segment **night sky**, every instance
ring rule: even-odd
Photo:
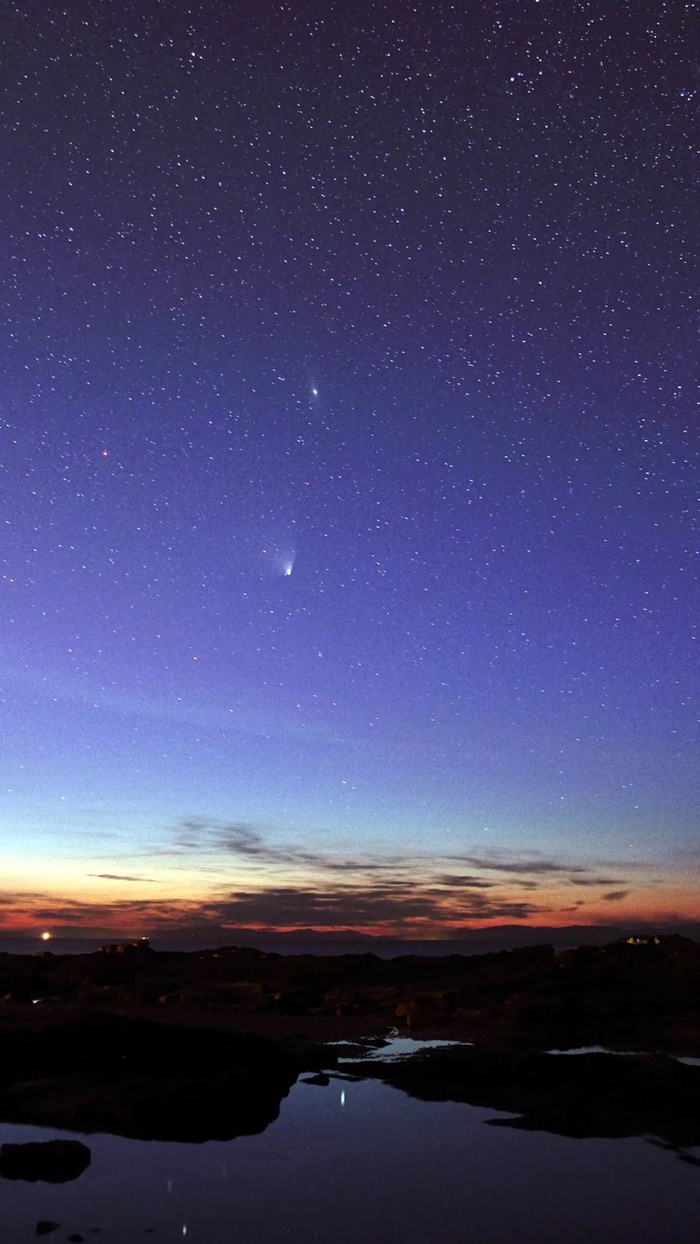
[[[489,923],[553,924],[699,917],[699,424],[697,411],[699,10],[683,0],[287,0],[69,0],[3,0],[0,465],[1,919],[7,929],[144,932],[225,925],[364,929],[434,937]]]

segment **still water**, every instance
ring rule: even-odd
[[[46,1239],[63,1242],[75,1234],[107,1244],[151,1239],[176,1244],[374,1244],[506,1244],[696,1244],[700,1238],[700,1170],[644,1140],[576,1140],[485,1125],[485,1119],[510,1117],[462,1104],[420,1102],[376,1081],[333,1081],[326,1087],[297,1083],[282,1104],[279,1119],[261,1135],[196,1145],[131,1141],[103,1135],[84,1137],[92,1151],[92,1164],[76,1181],[62,1185],[0,1181],[0,1240],[13,1244],[36,1240],[36,1220],[45,1219],[61,1224]],[[0,1124],[0,1142],[37,1140],[71,1134]]]

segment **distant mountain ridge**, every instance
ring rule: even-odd
[[[700,941],[700,922],[654,923],[647,921],[637,921],[632,924],[548,926],[504,925],[462,929],[443,939],[414,939],[379,936],[353,930],[331,931],[308,928],[281,932],[243,927],[213,927],[151,932],[151,944],[155,950],[191,951],[236,945],[284,954],[324,954],[371,953],[385,959],[410,954],[441,957],[452,954],[468,955],[506,950],[546,943],[561,949],[583,945],[600,946],[636,932],[677,933]],[[47,941],[34,934],[4,934],[0,931],[0,952],[19,954],[49,951],[55,954],[91,953],[104,943],[128,940],[130,934],[110,933],[88,937],[54,937]]]

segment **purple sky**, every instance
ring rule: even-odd
[[[75,0],[64,7],[26,0],[3,6],[7,64],[2,79],[2,400],[0,406],[0,551],[1,833],[8,924],[57,927],[202,920],[434,930],[455,924],[518,919],[547,923],[698,913],[698,678],[697,155],[698,50],[691,8],[681,3],[525,0],[520,3],[273,3]]]

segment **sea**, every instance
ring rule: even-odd
[[[233,935],[228,939],[206,939],[184,942],[178,939],[160,938],[150,939],[150,946],[157,951],[199,952],[224,946],[239,946],[285,955],[355,955],[371,953],[385,959],[406,955],[434,956],[483,954],[506,949],[502,944],[487,942],[404,941],[380,939],[365,941],[302,940],[284,937],[259,939],[254,937]],[[68,955],[94,953],[100,945],[130,939],[106,938],[99,940],[56,938],[52,940],[0,938],[0,952],[15,954],[32,954],[49,952],[56,955]]]
[[[274,934],[252,930],[229,930],[217,935],[204,934],[187,937],[162,935],[149,938],[152,950],[195,952],[227,946],[249,947],[270,953],[289,955],[322,955],[373,954],[382,958],[392,958],[404,955],[436,956],[485,954],[547,942],[562,950],[581,944],[582,938],[572,936],[570,930],[546,930],[539,937],[530,930],[515,932],[497,930],[493,936],[478,936],[463,940],[411,940],[380,937],[334,937],[327,935]],[[93,953],[104,943],[130,940],[106,935],[101,938],[34,937],[5,935],[0,934],[0,952],[15,954],[34,954],[48,951],[56,955]],[[593,929],[586,938],[587,944],[605,944],[622,935],[622,930]]]

